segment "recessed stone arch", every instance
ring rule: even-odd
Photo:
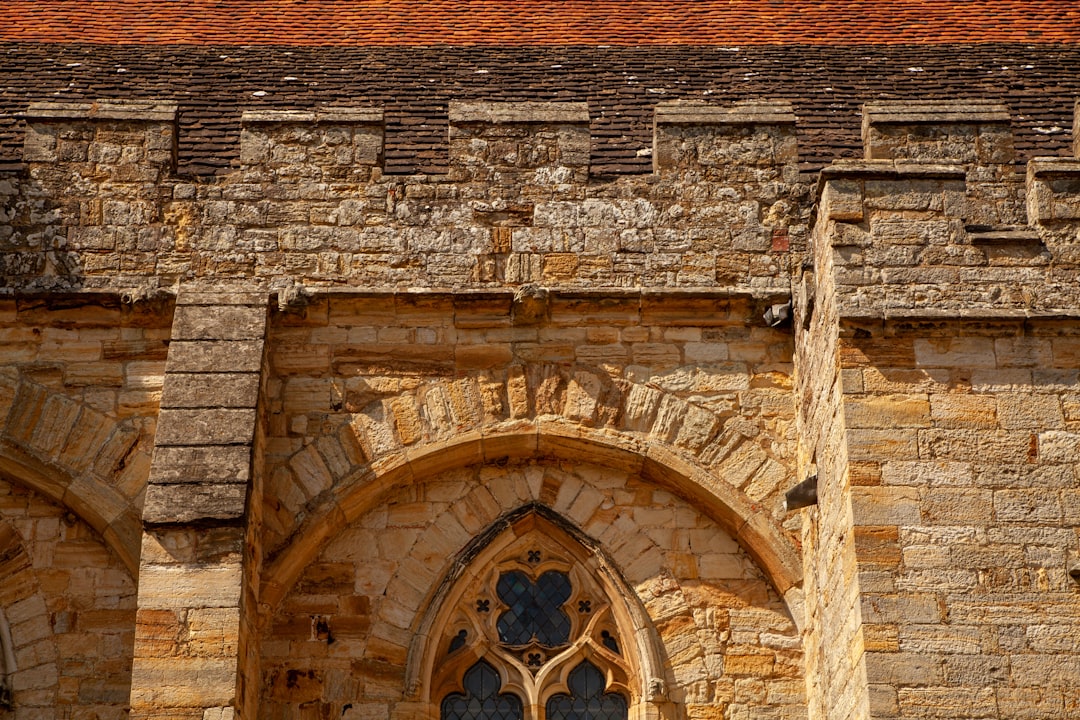
[[[13,703],[18,714],[63,715],[73,705],[100,717],[117,717],[125,710],[129,693],[135,622],[136,585],[126,565],[95,530],[64,506],[23,484],[0,478],[0,606],[10,630],[10,647],[16,660],[13,672],[7,662]]]
[[[626,580],[625,592],[639,599],[649,618],[633,627],[655,625],[668,657],[662,663],[669,699],[694,719],[729,704],[735,717],[749,701],[736,679],[755,678],[753,685],[792,699],[795,717],[802,686],[802,663],[798,632],[784,603],[753,559],[713,520],[670,488],[663,488],[631,471],[549,456],[462,466],[390,487],[307,561],[297,582],[263,626],[264,712],[283,718],[299,717],[305,712],[339,713],[347,708],[358,717],[384,712],[397,717],[429,718],[438,708],[428,698],[408,696],[411,647],[424,632],[421,614],[434,602],[459,549],[478,544],[523,508],[544,506],[599,546]]]
[[[46,637],[40,638],[41,630],[34,627],[33,618],[47,617],[48,610],[22,536],[11,524],[0,520],[0,611],[9,608],[0,618],[0,632],[4,637],[0,644],[4,656],[0,658],[3,674],[0,680],[6,687],[7,699],[13,707],[16,702],[41,707],[48,707],[55,703],[59,678],[55,667],[19,667],[15,654],[16,650],[38,645],[44,648],[44,652],[34,652],[35,657],[56,657],[56,648],[50,631]],[[0,717],[3,717],[4,707],[0,705]]]
[[[452,377],[316,378],[288,378],[283,404],[298,403],[311,413],[303,418],[304,437],[282,438],[282,446],[294,448],[270,466],[264,496],[264,546],[271,555],[279,554],[310,516],[325,513],[335,498],[348,494],[353,479],[423,457],[444,456],[449,464],[459,463],[456,457],[484,437],[489,458],[500,452],[494,446],[497,437],[508,438],[509,452],[522,453],[515,435],[571,437],[577,432],[600,440],[599,445],[627,448],[642,458],[647,449],[686,462],[714,477],[710,484],[732,486],[748,503],[779,514],[784,492],[794,474],[793,446],[794,410],[788,395],[782,393],[783,412],[761,410],[769,403],[751,392],[756,407],[741,406],[737,400],[712,404],[693,394],[699,390],[707,396],[714,388],[749,389],[746,367],[721,364],[700,368],[676,368],[646,381],[629,374],[615,375],[594,366],[518,362],[502,369],[475,371]],[[793,547],[795,535],[781,529]]]
[[[141,515],[132,501],[126,498],[115,488],[92,476],[73,477],[63,466],[51,465],[44,462],[4,439],[0,439],[0,472],[68,509],[98,532],[110,549],[117,554],[133,577],[137,576],[141,537]]]
[[[0,405],[0,472],[64,506],[94,528],[133,574],[137,576],[141,537],[141,499],[149,469],[153,427],[136,418],[121,420],[102,413],[66,394],[19,376],[0,377],[1,400]]]
[[[466,432],[452,440],[392,452],[346,476],[323,495],[316,511],[308,515],[287,546],[270,559],[264,577],[262,596],[264,603],[274,608],[321,546],[369,508],[390,488],[423,480],[445,470],[473,465],[544,457],[601,464],[634,473],[661,486],[671,488],[690,501],[700,504],[704,511],[744,546],[791,608],[792,616],[801,622],[801,559],[792,539],[766,510],[737,488],[717,478],[712,471],[676,449],[651,443],[608,429],[586,428],[556,417],[508,422]]]

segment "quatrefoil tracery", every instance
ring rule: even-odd
[[[576,546],[556,528],[545,526],[524,532],[484,557],[483,552],[451,592],[453,606],[446,606],[438,635],[438,659],[434,659],[429,684],[432,700],[470,694],[463,685],[464,677],[481,661],[496,669],[501,679],[501,691],[521,697],[528,716],[555,692],[570,693],[567,674],[587,661],[604,676],[604,693],[613,692],[629,701],[638,696],[636,656],[625,656],[615,609],[609,600],[615,590],[586,548]]]

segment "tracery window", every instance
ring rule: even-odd
[[[534,514],[517,521],[501,542],[494,542],[461,573],[445,596],[428,645],[428,696],[443,720],[628,720],[631,707],[643,697],[639,660],[626,651],[635,644],[623,634],[633,634],[620,601],[613,602],[613,587],[594,556],[561,529]]]

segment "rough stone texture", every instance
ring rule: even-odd
[[[305,284],[374,287],[494,287],[532,283],[574,287],[713,286],[781,292],[787,287],[788,251],[806,242],[809,184],[798,172],[791,107],[755,105],[685,125],[671,116],[657,116],[656,178],[626,177],[603,183],[588,183],[590,135],[581,105],[576,114],[552,113],[535,104],[471,103],[451,106],[450,169],[446,175],[387,176],[382,172],[383,132],[377,114],[347,109],[318,113],[262,113],[245,115],[239,170],[225,182],[209,185],[162,181],[174,148],[171,126],[152,120],[124,125],[60,117],[42,103],[31,120],[24,154],[31,167],[28,183],[15,184],[5,258],[0,274],[11,287],[97,286],[153,288],[196,276],[257,277],[279,285],[284,278]]]
[[[100,535],[63,506],[19,485],[0,479],[0,622],[11,643],[12,668],[1,655],[0,662],[16,703],[13,711],[0,710],[2,717],[16,719],[95,717],[118,720],[125,717],[130,682],[135,610],[135,584],[127,568]]]
[[[0,301],[0,469],[13,494],[37,493],[100,534],[109,562],[137,577],[137,615],[112,615],[107,633],[134,638],[132,671],[111,666],[136,718],[434,717],[439,712],[408,654],[456,556],[499,517],[536,502],[580,531],[591,563],[624,577],[664,651],[668,676],[625,685],[639,717],[861,719],[1074,717],[1080,707],[1077,582],[1080,467],[1078,160],[1036,159],[1020,174],[1005,108],[981,103],[870,105],[865,115],[866,160],[835,163],[815,178],[799,173],[798,119],[786,103],[657,105],[650,175],[594,177],[588,107],[560,104],[455,103],[449,110],[449,165],[446,174],[388,175],[382,112],[346,107],[247,113],[235,171],[211,182],[183,182],[172,173],[176,130],[167,106],[38,104],[28,113],[24,169],[0,178],[3,297]],[[16,683],[13,702],[49,718],[76,711]],[[816,473],[819,505],[785,514],[783,493]],[[28,556],[45,569],[58,555],[19,527]],[[763,311],[792,299],[793,326],[766,327]],[[87,613],[115,609],[116,597],[78,596]],[[82,699],[101,716],[122,713],[123,700]],[[19,607],[0,603],[9,623]]]
[[[768,703],[771,718],[805,718],[802,669],[797,632],[780,598],[734,539],[684,500],[628,473],[586,463],[532,463],[454,470],[391,489],[377,498],[311,562],[276,609],[263,640],[263,717],[278,719],[302,717],[311,711],[338,717],[349,704],[358,716],[416,717],[405,691],[405,661],[428,591],[448,572],[450,561],[468,539],[520,506],[540,501],[567,517],[605,546],[642,603],[667,661],[663,681],[688,718],[741,717]],[[284,680],[290,674],[303,678],[298,692]],[[670,717],[670,709],[651,710]]]

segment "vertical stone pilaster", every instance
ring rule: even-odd
[[[251,590],[257,586],[257,570],[245,543],[251,518],[246,512],[249,496],[258,494],[252,482],[252,449],[254,445],[267,312],[265,291],[188,288],[179,290],[154,451],[146,496],[131,699],[132,718],[164,717],[204,720],[243,716],[241,694],[246,610],[255,599]]]
[[[800,478],[815,472],[818,477],[818,505],[805,509],[802,527],[805,611],[802,629],[809,720],[865,720],[871,717],[875,699],[867,682],[864,635],[861,608],[862,591],[853,532],[854,522],[850,498],[852,480],[843,403],[845,377],[841,364],[841,297],[837,292],[838,255],[834,250],[836,224],[841,220],[862,220],[863,196],[852,185],[832,182],[824,188],[819,218],[812,237],[815,262],[812,272],[804,272],[800,302],[796,303],[796,360],[799,400]]]

